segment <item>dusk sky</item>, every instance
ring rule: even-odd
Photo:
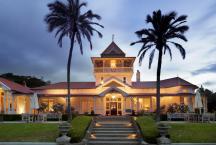
[[[198,86],[202,85],[216,92],[216,0],[89,0],[87,9],[83,9],[84,11],[91,9],[102,17],[101,23],[106,28],[100,30],[103,35],[102,39],[98,38],[96,34],[93,40],[93,50],[90,52],[88,43],[84,42],[85,46],[85,51],[82,57],[76,44],[72,60],[72,81],[94,81],[93,70],[93,66],[90,57],[95,56],[100,56],[101,52],[111,43],[112,38],[112,34],[115,34],[115,43],[125,52],[127,56],[136,56],[141,46],[141,45],[130,46],[130,43],[138,39],[134,32],[148,26],[145,22],[146,15],[151,13],[155,10],[161,9],[164,14],[173,10],[180,14],[184,14],[188,15],[188,24],[190,28],[186,35],[189,41],[180,43],[186,48],[186,59],[183,60],[178,50],[173,47],[173,59],[171,62],[168,54],[163,56],[162,72],[161,79],[164,79],[178,76]],[[10,72],[21,75],[32,75],[43,78],[52,82],[66,81],[66,67],[68,54],[69,42],[66,38],[62,48],[59,48],[54,33],[48,33],[44,18],[48,11],[47,4],[54,0],[0,0],[0,74]],[[156,54],[150,71],[148,68],[148,62],[149,58],[147,54],[143,64],[140,68],[136,60],[134,72],[138,69],[141,71],[141,77],[143,81],[151,81],[156,80],[157,56]]]

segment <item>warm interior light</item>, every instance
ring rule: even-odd
[[[116,66],[116,61],[115,60],[111,60],[111,68],[115,68]]]
[[[114,95],[113,94],[112,99],[115,99],[117,97]]]

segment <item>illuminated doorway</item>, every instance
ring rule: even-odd
[[[122,115],[122,104],[123,96],[120,94],[114,93],[110,93],[105,96],[106,98],[106,115]]]

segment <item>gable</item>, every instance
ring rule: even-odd
[[[130,86],[128,84],[124,83],[123,82],[123,81],[117,78],[113,77],[110,78],[106,80],[104,80],[104,83],[99,85],[98,87],[102,86],[105,87],[123,87]]]
[[[112,80],[112,81],[108,83],[105,85],[102,86],[107,87],[113,87],[111,86],[119,87],[123,87],[125,86],[120,83],[116,81]]]
[[[109,93],[112,92],[110,93],[116,92],[114,93],[119,93],[126,97],[127,95],[128,97],[128,94],[122,90],[116,87],[111,87],[107,89],[100,93],[99,96],[103,97],[104,96],[108,93]]]

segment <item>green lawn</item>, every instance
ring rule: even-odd
[[[71,141],[72,142],[80,142],[85,135],[85,133],[88,127],[91,122],[92,117],[90,116],[79,116],[75,118],[74,118],[71,123],[72,125],[72,127],[70,131]]]
[[[201,143],[211,143],[216,142],[216,125],[215,123],[211,124],[207,123],[170,123],[171,129],[169,130],[169,134],[172,141],[172,142],[179,143],[196,143],[200,142]],[[146,116],[144,117],[138,117],[137,120],[136,120],[141,129],[143,136],[144,140],[150,143],[155,143],[157,138],[158,134],[155,122],[150,116]]]
[[[204,123],[206,124],[200,123],[193,123],[179,124],[181,123],[175,124],[177,123],[173,124],[174,123],[170,124],[171,128],[169,132],[172,142],[176,142],[177,143],[181,142],[194,143],[199,143],[197,142],[205,143],[203,142],[210,143],[215,143],[216,141],[216,124],[210,124]]]
[[[58,125],[57,123],[8,123],[0,124],[0,141],[8,142],[12,142],[16,141],[19,142],[21,141],[26,142],[30,141],[31,142],[55,142],[55,139],[59,136]],[[90,123],[92,117],[88,116],[79,116],[75,118],[71,121],[72,127],[70,131],[70,134],[72,138],[72,142],[77,142],[81,141],[85,134],[86,130]]]
[[[39,142],[54,142],[56,138],[58,135],[58,124],[48,124],[42,123],[44,124],[38,123],[31,124],[23,123],[18,124],[16,123],[13,124],[11,123],[7,124],[0,124],[0,141],[11,141],[9,142],[18,141],[23,141],[28,142],[26,141]]]

